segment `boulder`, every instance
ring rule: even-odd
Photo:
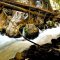
[[[23,30],[24,30],[24,35],[26,38],[33,39],[37,37],[39,33],[39,29],[33,24],[26,24],[26,25]]]

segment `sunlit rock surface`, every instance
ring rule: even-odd
[[[7,16],[6,16],[4,12],[1,12],[0,15],[0,32],[3,28],[4,30],[4,28],[6,21]],[[4,17],[4,18],[3,19],[3,17]]]
[[[19,34],[19,29],[24,25],[23,21],[24,17],[24,13],[23,12],[15,11],[15,15],[14,13],[13,17],[9,23],[9,24],[6,29],[6,34],[11,37],[12,36],[14,37],[21,34]],[[27,18],[26,16],[25,18]],[[23,18],[23,19],[22,20],[22,18]]]

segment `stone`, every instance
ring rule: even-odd
[[[24,34],[26,38],[33,39],[38,36],[39,32],[39,29],[33,24],[26,24],[25,28],[24,26],[24,31],[25,33]]]

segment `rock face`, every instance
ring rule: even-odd
[[[10,22],[9,23],[6,29],[6,34],[11,37],[17,37],[15,36],[19,35],[19,29],[20,25],[19,24],[21,20],[21,12],[19,12],[17,11],[14,15]]]
[[[32,39],[38,36],[39,32],[39,29],[33,24],[26,24],[25,28],[24,26],[24,30],[25,34],[24,32],[25,37],[30,38],[28,39]]]
[[[17,35],[21,35],[19,33],[21,29],[22,32],[23,26],[25,26],[26,22],[25,20],[28,16],[29,15],[25,16],[24,17],[25,13],[17,11],[14,11],[13,19],[12,17],[10,21],[9,19],[7,20],[8,26],[6,28],[6,34],[11,37],[17,37]],[[8,20],[9,20],[9,21],[8,22]]]

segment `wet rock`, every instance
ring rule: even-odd
[[[56,59],[57,60],[57,59],[60,59],[60,52],[59,51],[52,48],[47,47],[48,50],[46,50],[46,48],[43,47],[36,47],[36,46],[33,46],[33,48],[32,48],[32,46],[27,50],[27,52],[26,52],[26,58],[29,58],[29,60],[37,60],[38,59],[38,60],[48,60],[53,58],[53,59]],[[48,45],[45,45],[48,46]],[[34,49],[33,49],[34,48]],[[49,48],[49,49],[48,48]]]
[[[39,29],[33,24],[26,24],[26,26],[24,28],[24,35],[26,38],[33,39],[37,37],[39,33]]]
[[[55,48],[59,48],[60,42],[60,37],[56,39],[53,39],[51,40],[52,44]]]
[[[2,29],[0,33],[2,34],[0,35],[4,35],[6,31],[5,29]]]

